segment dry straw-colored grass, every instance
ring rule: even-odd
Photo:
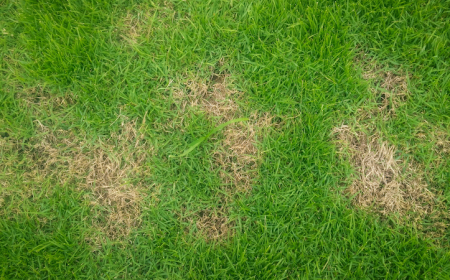
[[[207,241],[215,240],[219,240],[227,238],[232,233],[232,229],[235,223],[228,221],[228,211],[223,208],[217,208],[215,209],[207,209],[203,210],[196,214],[197,218],[196,221],[191,221],[191,223],[195,223],[197,229]]]
[[[22,107],[27,109],[31,114],[37,116],[42,114],[43,112],[50,113],[51,111],[56,112],[60,111],[70,106],[75,104],[76,96],[72,92],[68,92],[63,95],[57,96],[51,93],[44,87],[39,85],[31,87],[26,87],[22,85],[15,85],[16,98],[22,106]]]
[[[425,142],[430,143],[428,142],[434,143],[434,149],[437,154],[442,155],[446,155],[450,154],[450,134],[441,128],[435,127],[437,126],[432,125],[425,121],[425,122],[420,125],[416,130],[415,134],[419,140]]]
[[[396,109],[400,107],[407,99],[410,93],[408,87],[408,76],[401,73],[395,73],[391,71],[385,71],[384,68],[369,60],[364,52],[360,52],[355,58],[355,64],[362,69],[362,78],[371,82],[369,90],[373,94],[373,98],[378,105],[376,109],[372,111],[364,110],[360,110],[362,117],[369,117],[372,115],[382,114],[385,120],[396,116]]]
[[[429,190],[417,166],[411,163],[407,163],[395,157],[396,150],[395,147],[386,142],[381,140],[376,134],[369,136],[360,131],[354,131],[348,126],[343,126],[335,128],[334,132],[337,138],[337,143],[341,152],[348,154],[350,160],[355,169],[357,174],[347,191],[348,195],[353,198],[353,205],[363,208],[371,208],[384,215],[395,213],[405,216],[412,215],[416,217],[423,217],[428,214],[432,214],[435,204],[435,195]]]
[[[139,203],[142,198],[141,185],[138,183],[141,175],[150,173],[144,162],[152,148],[144,141],[143,134],[139,134],[136,121],[123,122],[121,126],[121,133],[111,134],[109,139],[99,143],[95,146],[80,138],[81,132],[75,133],[71,131],[60,130],[52,131],[40,122],[36,120],[38,135],[30,140],[31,144],[24,149],[23,153],[28,162],[23,178],[23,184],[33,184],[37,186],[46,180],[50,180],[61,185],[69,183],[77,185],[80,190],[88,190],[91,194],[89,198],[92,206],[97,206],[97,216],[93,218],[94,227],[102,231],[111,239],[119,239],[129,234],[131,230],[140,224],[140,207]],[[10,140],[8,146],[13,147],[15,141]]]
[[[256,142],[258,137],[262,138],[261,132],[266,128],[272,125],[272,118],[267,114],[260,116],[253,114],[248,122],[236,123],[228,126],[222,131],[223,139],[220,140],[222,145],[213,153],[213,167],[219,171],[223,186],[228,196],[223,198],[224,207],[220,209],[211,209],[202,211],[197,216],[195,224],[207,240],[217,240],[232,235],[233,224],[227,218],[228,209],[226,205],[228,198],[238,193],[249,193],[253,182],[257,179],[258,171],[258,165],[260,161]],[[230,85],[230,76],[223,74],[213,74],[208,82],[204,82],[194,79],[185,83],[185,89],[178,89],[174,91],[174,98],[177,102],[180,109],[180,114],[184,114],[188,110],[194,110],[204,112],[207,117],[218,123],[222,123],[244,116],[237,102],[243,94],[235,90]]]
[[[132,45],[138,44],[143,39],[149,39],[158,26],[161,28],[161,23],[166,22],[162,25],[165,29],[170,27],[167,21],[174,21],[187,16],[185,15],[181,15],[174,10],[174,5],[170,2],[166,1],[157,7],[150,7],[144,4],[136,6],[133,10],[128,12],[124,17],[120,19],[118,26],[121,26],[116,31],[121,38]]]
[[[355,207],[373,211],[385,217],[395,214],[403,221],[412,222],[429,236],[436,237],[442,236],[448,228],[450,220],[450,212],[445,207],[437,194],[430,190],[424,179],[424,175],[417,163],[405,161],[396,157],[396,148],[387,142],[381,140],[377,134],[367,135],[362,132],[362,128],[353,129],[348,126],[344,125],[333,130],[337,145],[341,154],[349,159],[356,172],[352,182],[345,192],[347,196],[352,198],[352,202]],[[430,225],[425,226],[421,223],[425,218]]]
[[[271,118],[268,114],[261,116],[254,114],[249,117],[249,121],[230,125],[225,128],[222,132],[223,136],[222,145],[213,155],[215,167],[219,170],[225,186],[230,190],[230,194],[241,192],[248,193],[251,189],[251,184],[257,175],[258,153],[256,143],[258,136],[263,137],[260,133],[263,129],[272,125]],[[229,79],[228,75],[223,75],[213,74],[209,83],[191,80],[186,83],[187,91],[179,90],[175,91],[174,97],[179,103],[182,112],[193,107],[196,110],[205,112],[208,117],[219,123],[223,123],[243,116],[239,106],[235,101],[241,98],[242,93],[230,88]]]

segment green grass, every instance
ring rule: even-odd
[[[357,122],[359,108],[376,108],[369,81],[363,80],[362,66],[353,60],[363,50],[370,61],[387,71],[408,74],[409,97],[397,110],[394,118],[385,119],[379,116],[364,122],[374,126],[383,138],[397,147],[397,156],[422,164],[428,186],[438,194],[447,212],[450,208],[450,154],[436,150],[438,132],[450,136],[450,1],[305,1],[271,0],[211,1],[57,0],[46,2],[35,0],[0,0],[0,188],[0,279],[375,279],[450,279],[450,229],[439,235],[426,234],[417,224],[398,222],[395,217],[384,218],[352,206],[350,199],[342,194],[354,171],[347,159],[338,156],[331,134],[334,127]],[[39,180],[27,179],[34,163],[28,152],[37,152],[35,146],[46,134],[71,131],[75,142],[84,143],[84,148],[99,147],[113,135],[122,133],[121,123],[128,120],[143,124],[139,131],[151,148],[143,164],[151,171],[128,180],[141,186],[140,223],[128,236],[113,240],[93,226],[93,219],[109,209],[90,205],[91,190],[79,188],[77,180],[62,182],[54,175]],[[269,113],[281,125],[267,128],[257,142],[261,158],[251,193],[224,194],[221,178],[214,166],[214,152],[219,150],[224,136],[220,130],[183,157],[177,157],[221,124],[198,110],[189,109],[180,116],[176,92],[185,89],[188,80],[208,81],[214,72],[230,74],[233,89],[244,93],[238,102],[244,117]],[[235,234],[221,240],[207,241],[189,221],[205,209],[216,209],[222,207],[224,195],[228,200],[228,220]],[[100,236],[101,243],[92,244],[92,236]],[[140,36],[134,38],[130,33],[133,26]],[[41,132],[39,122],[51,132]],[[58,100],[68,100],[72,99],[61,107]],[[417,138],[419,132],[426,134],[426,139]],[[121,153],[119,147],[110,153]],[[419,225],[431,223],[425,219]]]

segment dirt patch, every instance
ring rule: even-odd
[[[260,116],[255,113],[245,122],[240,122],[227,126],[221,133],[224,137],[218,139],[222,144],[213,154],[213,161],[214,170],[218,172],[222,181],[222,187],[228,195],[223,197],[221,202],[224,208],[200,211],[196,218],[192,218],[191,226],[195,225],[203,235],[206,240],[218,240],[225,236],[233,235],[232,230],[233,226],[227,217],[227,207],[230,198],[239,193],[245,194],[250,192],[252,184],[257,178],[260,159],[257,147],[258,136],[262,140],[262,131],[266,128],[272,126],[272,118],[267,114]],[[226,74],[212,74],[209,81],[204,82],[194,79],[185,83],[185,89],[175,89],[173,96],[182,115],[188,110],[193,110],[204,112],[206,116],[218,125],[244,116],[238,102],[242,98],[242,93],[235,90],[230,86],[230,76]]]
[[[23,149],[23,159],[27,160],[26,170],[23,175],[23,183],[38,185],[46,180],[50,180],[61,185],[70,183],[76,185],[80,189],[91,191],[89,198],[92,206],[97,206],[94,212],[98,213],[93,219],[94,226],[105,233],[110,239],[119,239],[129,234],[132,229],[140,224],[140,209],[139,202],[142,196],[140,180],[142,175],[149,173],[149,168],[145,165],[145,161],[151,149],[139,132],[136,121],[123,121],[120,133],[114,133],[106,140],[95,145],[88,143],[79,136],[83,133],[63,130],[52,131],[41,123],[36,120],[38,135],[30,140],[30,144]]]
[[[380,138],[377,134],[367,135],[361,129],[352,129],[348,126],[344,125],[333,130],[337,145],[341,154],[346,155],[355,169],[356,173],[352,183],[345,192],[351,198],[353,205],[359,208],[370,209],[384,216],[397,213],[403,220],[416,221],[441,213],[435,194],[429,190],[428,186],[424,179],[420,168],[416,163],[406,162],[396,157],[396,148]],[[447,228],[448,224],[442,223],[441,228]]]

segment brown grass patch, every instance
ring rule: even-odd
[[[252,181],[256,178],[258,162],[258,151],[256,147],[256,142],[258,134],[264,128],[271,126],[271,117],[267,114],[259,117],[254,113],[247,122],[233,124],[226,127],[222,132],[224,136],[222,147],[214,153],[215,166],[219,169],[224,183],[228,187],[231,194],[238,192],[246,192],[250,191]],[[180,102],[182,110],[193,107],[206,113],[206,115],[220,123],[224,123],[231,120],[242,116],[240,109],[235,100],[241,98],[241,93],[230,88],[229,83],[229,76],[225,74],[212,74],[209,84],[192,80],[186,83],[187,92],[176,90],[174,98]]]
[[[236,123],[228,126],[222,130],[223,137],[222,144],[213,154],[214,168],[218,170],[228,198],[238,193],[249,193],[253,182],[257,179],[258,171],[258,165],[260,161],[256,142],[258,137],[262,138],[261,131],[272,125],[272,118],[267,114],[260,117],[254,113],[247,122]],[[185,85],[185,89],[176,89],[173,96],[177,103],[182,115],[187,110],[193,109],[205,113],[207,117],[216,122],[223,123],[244,116],[237,102],[243,95],[230,87],[230,76],[226,74],[213,74],[208,82],[193,80],[188,81]],[[191,226],[195,225],[203,234],[206,240],[217,240],[232,234],[232,222],[228,221],[226,207],[228,200],[224,195],[221,199],[225,208],[217,209],[210,209],[199,212],[196,218],[191,219]]]
[[[207,209],[203,210],[196,213],[196,220],[191,220],[190,222],[192,225],[195,221],[195,226],[199,233],[204,237],[206,241],[218,241],[230,237],[233,233],[233,229],[234,223],[228,220],[228,211],[222,207],[223,208]]]
[[[365,53],[361,51],[355,58],[355,64],[362,69],[362,75],[363,79],[370,81],[372,84],[369,89],[373,96],[375,101],[378,105],[378,108],[372,112],[364,112],[363,115],[382,114],[385,119],[396,116],[396,108],[400,107],[407,99],[409,92],[408,86],[407,84],[408,76],[401,73],[396,73],[389,71],[385,71],[383,67],[374,63],[373,61],[369,61]]]
[[[39,135],[31,139],[29,146],[23,152],[29,163],[23,177],[25,184],[39,184],[49,179],[62,185],[69,183],[77,185],[81,189],[92,191],[91,205],[99,207],[99,215],[94,218],[94,226],[103,231],[109,238],[119,239],[129,234],[132,229],[140,224],[140,209],[139,202],[142,198],[141,187],[139,182],[142,175],[150,173],[145,163],[146,158],[151,148],[145,142],[142,135],[138,131],[136,121],[123,122],[121,126],[121,133],[111,134],[110,138],[94,147],[78,137],[71,131],[58,130],[52,131],[37,120],[36,123]]]
[[[43,112],[49,113],[52,111],[59,111],[67,107],[76,103],[76,97],[73,93],[69,92],[62,95],[57,96],[51,93],[44,87],[39,85],[32,87],[25,87],[22,85],[16,85],[15,89],[17,93],[16,98],[20,103],[25,108],[32,114],[37,116]]]
[[[8,190],[10,186],[11,177],[14,176],[15,168],[19,159],[18,153],[13,152],[18,150],[19,148],[18,144],[14,141],[11,141],[8,137],[0,136],[0,215],[2,215],[1,208],[3,205],[5,198],[12,194]]]
[[[434,148],[437,153],[442,155],[446,155],[450,154],[450,134],[441,128],[432,125],[425,121],[425,122],[420,125],[416,131],[416,135],[419,140],[429,143],[430,142],[434,143]]]
[[[150,37],[157,28],[169,28],[169,22],[173,23],[176,20],[184,19],[188,15],[182,15],[174,10],[174,5],[170,2],[165,1],[164,3],[157,6],[137,5],[133,10],[128,12],[120,21],[116,30],[120,38],[133,45],[138,43],[144,39],[149,39]]]
[[[228,188],[228,193],[232,194],[237,192],[242,193],[249,193],[251,190],[251,185],[257,177],[257,171],[260,160],[256,143],[258,136],[263,137],[259,134],[265,126],[271,125],[271,117],[268,115],[259,118],[254,114],[247,123],[238,123],[227,127],[223,132],[224,136],[222,149],[214,152],[215,165],[220,171],[220,175],[224,183]]]
[[[372,210],[382,215],[387,216],[394,213],[399,215],[403,220],[416,221],[426,218],[448,216],[440,210],[435,194],[429,190],[419,166],[415,163],[408,163],[396,158],[396,148],[385,141],[381,141],[380,137],[375,134],[368,136],[362,132],[353,130],[348,126],[344,125],[333,130],[336,137],[336,142],[340,152],[344,155],[348,155],[349,160],[356,170],[356,176],[346,192],[349,197],[353,197],[352,204],[359,208]],[[440,230],[447,228],[448,224],[440,223]]]

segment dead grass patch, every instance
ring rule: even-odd
[[[369,89],[373,96],[374,101],[378,104],[377,108],[372,112],[364,112],[364,115],[375,115],[382,114],[385,120],[395,116],[397,108],[401,106],[406,101],[409,94],[410,93],[407,84],[408,80],[408,76],[401,73],[395,73],[391,71],[385,71],[385,67],[377,64],[372,61],[370,61],[364,52],[360,52],[355,58],[355,64],[362,69],[362,75],[363,79],[370,81],[371,85]]]
[[[208,208],[195,213],[188,218],[183,220],[189,224],[191,228],[195,227],[200,236],[201,236],[207,241],[220,241],[232,236],[234,234],[233,230],[234,222],[230,221],[228,217],[229,213],[228,209],[224,207],[219,207],[217,208]],[[189,234],[189,228],[186,228],[186,233]]]
[[[425,122],[421,123],[419,127],[417,128],[416,133],[417,139],[421,140],[421,141],[429,143],[430,142],[434,143],[434,149],[437,153],[442,155],[446,155],[450,154],[450,134],[441,128],[436,127],[432,125],[425,121]]]
[[[260,116],[253,114],[248,122],[237,123],[227,126],[222,132],[221,146],[213,154],[214,168],[218,171],[226,192],[231,197],[238,193],[250,193],[252,183],[257,179],[258,171],[258,165],[260,161],[256,142],[258,137],[262,138],[261,132],[268,127],[272,126],[272,118],[267,114]],[[208,81],[191,80],[185,83],[185,89],[175,89],[173,96],[180,109],[180,115],[191,109],[204,112],[207,117],[216,122],[223,123],[244,116],[237,102],[243,95],[230,86],[230,76],[226,74],[213,74]],[[217,240],[226,235],[232,235],[230,222],[227,218],[227,211],[222,208],[200,211],[196,220],[195,225],[203,234],[206,240]],[[228,202],[224,196],[222,201],[225,206]],[[190,226],[195,226],[193,221]]]
[[[18,146],[15,141],[11,141],[6,137],[0,136],[0,210],[3,204],[6,199],[4,198],[12,194],[8,190],[10,186],[10,179],[14,174],[16,165],[19,160],[18,154],[13,152],[14,150],[18,151]],[[1,210],[0,215],[2,214]]]
[[[427,217],[438,216],[442,218],[445,213],[441,211],[434,193],[430,191],[417,164],[412,162],[407,162],[396,158],[396,148],[380,138],[376,133],[368,136],[359,129],[353,130],[348,126],[344,125],[333,130],[336,137],[336,143],[342,155],[347,155],[356,172],[351,185],[347,188],[346,193],[352,200],[353,205],[359,208],[372,210],[384,216],[397,213],[402,219],[416,222]],[[441,230],[449,227],[444,222],[439,225]]]
[[[120,38],[126,41],[132,45],[139,43],[143,39],[149,39],[150,37],[157,28],[170,28],[169,22],[173,23],[176,20],[184,19],[188,15],[182,15],[176,11],[175,12],[174,6],[171,2],[165,1],[163,3],[157,6],[137,5],[132,11],[128,11],[126,15],[121,19],[116,30]]]
[[[260,117],[254,113],[246,123],[237,123],[226,127],[222,132],[224,137],[222,141],[222,147],[213,154],[215,165],[220,171],[224,184],[230,188],[230,193],[243,192],[248,192],[251,188],[252,180],[257,176],[258,155],[258,151],[256,147],[256,142],[258,134],[263,129],[271,126],[271,117],[267,114]],[[175,94],[175,99],[181,103],[181,109],[184,110],[189,107],[194,107],[198,110],[205,112],[207,116],[220,123],[224,123],[231,120],[243,116],[239,106],[236,102],[241,97],[241,93],[230,88],[229,81],[229,75],[223,74],[213,74],[209,83],[200,82],[193,80],[186,83],[187,91],[178,90]]]
[[[39,85],[32,87],[25,87],[21,85],[16,85],[16,99],[26,108],[34,115],[38,115],[44,111],[49,114],[52,111],[58,111],[76,103],[76,97],[73,93],[69,92],[58,96],[49,92],[45,87]]]
[[[72,131],[66,131],[62,130],[52,131],[37,120],[36,122],[39,135],[30,140],[30,144],[23,152],[24,156],[29,162],[23,175],[24,183],[38,185],[45,180],[51,180],[62,185],[69,183],[77,185],[80,190],[84,189],[91,192],[91,205],[99,207],[94,212],[100,213],[93,219],[94,226],[105,233],[110,239],[119,239],[129,234],[131,230],[139,225],[140,207],[139,203],[143,195],[140,177],[150,172],[145,164],[145,160],[151,151],[151,147],[144,141],[143,134],[139,133],[136,121],[123,121],[120,132],[111,134],[109,139],[99,143],[95,147],[79,137],[82,133],[76,134]]]

